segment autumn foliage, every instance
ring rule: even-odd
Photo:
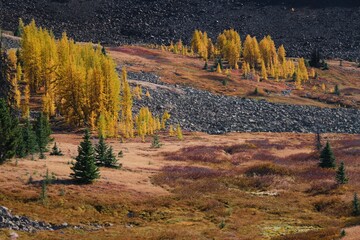
[[[135,136],[135,125],[139,133],[142,137],[143,130],[133,118],[133,102],[134,94],[140,99],[142,90],[138,87],[132,90],[127,78],[127,72],[124,66],[120,75],[116,72],[116,63],[104,53],[102,46],[89,43],[83,44],[77,44],[64,33],[60,39],[56,39],[51,31],[37,27],[33,19],[29,25],[24,25],[20,19],[19,29],[21,27],[21,48],[18,54],[12,50],[8,52],[10,88],[10,97],[9,102],[22,112],[23,117],[28,118],[30,111],[30,96],[40,95],[42,102],[42,111],[49,117],[63,117],[69,125],[76,127],[87,127],[105,137],[119,137],[130,138]],[[161,122],[159,117],[154,117],[153,122],[146,121],[147,126],[144,134],[153,134],[153,131],[161,129]],[[183,49],[182,43],[178,43],[176,49]],[[149,109],[146,118],[152,115]],[[22,83],[23,87],[19,88],[17,83]],[[145,115],[139,112],[139,116]]]

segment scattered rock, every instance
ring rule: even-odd
[[[33,232],[41,230],[56,230],[68,227],[63,225],[59,226],[43,222],[40,222],[32,220],[25,216],[22,216],[12,215],[10,210],[4,206],[0,206],[0,228],[6,228],[11,229],[16,231]],[[19,236],[15,233],[11,234],[13,235],[9,236],[14,237],[10,239],[15,239]]]

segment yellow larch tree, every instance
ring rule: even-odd
[[[165,111],[162,117],[161,122],[161,129],[165,129],[166,127],[166,122],[170,119],[171,115],[167,112],[169,111]]]
[[[225,30],[218,36],[217,41],[217,46],[219,50],[221,55],[227,60],[228,60],[231,67],[235,68],[239,59],[240,59],[241,51],[242,47],[241,39],[239,33],[237,32],[233,29],[228,29],[230,30]]]
[[[260,55],[259,45],[256,38],[255,37],[253,38],[249,35],[248,34],[244,42],[244,44],[243,57],[245,62],[249,63],[252,68],[256,66],[261,56]]]
[[[127,80],[127,72],[125,67],[122,68],[121,87],[120,97],[121,101],[121,120],[120,120],[122,132],[123,136],[126,138],[134,137],[133,127],[133,123],[132,108],[133,102],[129,84]]]
[[[176,129],[177,137],[179,140],[183,140],[183,135],[182,130],[180,124],[178,124]]]
[[[268,79],[267,70],[265,66],[265,64],[263,60],[261,62],[261,77],[263,80],[267,80]]]
[[[8,97],[7,101],[13,108],[18,109],[20,108],[21,94],[18,85],[18,81],[19,77],[21,78],[21,72],[19,73],[19,71],[17,61],[16,51],[14,49],[10,49],[12,50],[7,51],[7,68],[8,66],[7,73],[7,78],[9,89]],[[20,75],[18,78],[18,73]]]
[[[281,65],[282,64],[286,61],[286,51],[283,45],[281,45],[278,49],[278,59]]]
[[[173,125],[170,125],[169,128],[169,136],[173,137],[174,135],[175,137],[175,133]]]

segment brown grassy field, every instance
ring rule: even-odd
[[[344,161],[350,180],[348,185],[337,186],[334,179],[335,170],[322,170],[317,166],[318,156],[314,149],[314,134],[236,133],[215,136],[201,133],[185,133],[185,141],[179,141],[162,133],[159,138],[164,145],[159,149],[150,148],[150,138],[144,143],[137,139],[122,144],[116,140],[107,140],[117,151],[123,150],[125,156],[119,160],[124,165],[121,170],[101,168],[101,179],[92,185],[77,185],[69,178],[71,163],[77,154],[77,147],[81,139],[81,135],[73,134],[53,134],[54,139],[66,156],[61,157],[49,156],[44,160],[21,159],[7,163],[0,168],[0,204],[11,208],[14,214],[26,215],[34,219],[59,224],[66,222],[72,225],[85,226],[82,230],[70,228],[52,232],[20,233],[20,239],[270,239],[336,239],[343,227],[357,225],[360,220],[351,216],[351,203],[354,192],[360,192],[360,167],[358,163],[360,159],[360,135],[323,134],[323,142],[330,141],[334,149],[338,161]],[[56,177],[49,187],[49,202],[44,206],[39,200],[42,179],[47,169]],[[348,228],[348,239],[354,239],[359,228]],[[0,239],[7,239],[8,230],[0,230]],[[98,231],[91,226],[95,223],[106,226]]]
[[[303,86],[303,90],[293,90],[291,96],[283,96],[282,91],[295,88],[293,82],[283,81],[277,82],[272,79],[259,82],[242,79],[242,74],[241,70],[232,70],[229,79],[226,75],[208,71],[202,69],[204,65],[204,61],[195,57],[189,57],[139,46],[123,46],[123,47],[108,48],[109,53],[116,61],[120,65],[127,64],[128,70],[137,72],[142,71],[154,73],[161,77],[161,80],[167,83],[185,85],[210,91],[214,93],[245,97],[265,99],[272,102],[303,105],[309,105],[323,107],[335,107],[339,105],[356,107],[360,108],[360,88],[359,84],[360,70],[355,63],[343,61],[341,67],[339,61],[335,60],[328,61],[330,69],[326,71],[320,70],[316,70],[318,74],[318,79],[311,79]],[[334,85],[339,85],[342,95],[339,97],[329,92],[336,86]],[[263,93],[262,96],[253,96],[252,93],[256,87]],[[327,93],[321,90],[322,83],[326,85]],[[224,80],[228,80],[226,86],[222,85]],[[209,61],[209,68],[213,64]],[[312,89],[315,86],[317,90]]]

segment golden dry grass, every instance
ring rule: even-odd
[[[294,83],[281,81],[276,83],[273,79],[260,82],[242,79],[241,74],[241,70],[231,70],[230,80],[226,75],[203,70],[204,63],[201,59],[193,57],[189,57],[140,46],[123,46],[108,49],[109,53],[119,65],[127,64],[129,70],[137,72],[142,71],[155,73],[160,76],[162,81],[168,83],[186,85],[220,94],[261,99],[265,99],[272,102],[290,104],[318,106],[319,107],[336,107],[339,105],[360,107],[360,86],[358,80],[360,77],[360,68],[357,68],[356,64],[344,61],[342,66],[335,60],[329,61],[330,71],[317,70],[320,79],[311,79],[303,86],[303,90],[294,90],[290,96],[284,96],[281,92],[288,89],[295,88]],[[329,92],[338,84],[342,93],[341,98]],[[253,96],[252,94],[256,87],[261,91],[268,92],[262,96]],[[321,89],[321,83],[325,83],[328,93],[324,93]],[[227,85],[223,86],[223,80],[227,80]],[[318,90],[312,90],[315,85]],[[210,61],[209,68],[212,64]]]
[[[66,222],[75,225],[83,225],[87,230],[66,229],[54,232],[20,233],[21,239],[206,239],[268,239],[285,235],[290,239],[315,239],[320,236],[324,239],[329,239],[340,232],[348,220],[355,221],[351,216],[351,202],[353,192],[360,190],[360,185],[357,176],[360,172],[358,164],[359,155],[354,154],[360,140],[359,135],[328,134],[324,136],[324,140],[330,140],[339,159],[344,160],[351,180],[348,185],[341,187],[334,185],[334,171],[322,170],[317,167],[317,156],[312,153],[314,137],[312,134],[236,133],[214,136],[198,133],[185,133],[185,141],[178,141],[163,134],[159,138],[165,145],[159,149],[150,149],[150,138],[144,144],[137,139],[123,143],[113,140],[109,140],[115,151],[124,150],[124,157],[120,160],[124,166],[121,170],[101,169],[101,179],[92,185],[77,185],[69,179],[70,163],[76,154],[77,146],[81,140],[81,135],[73,134],[54,134],[55,140],[66,156],[61,157],[49,157],[45,160],[20,159],[17,166],[14,161],[1,166],[0,171],[0,204],[9,207],[15,214],[26,215],[34,219],[60,224]],[[41,179],[47,168],[57,179],[49,188],[49,203],[45,206],[38,200]],[[103,225],[110,223],[115,225],[99,230],[91,230],[91,222]],[[9,230],[0,230],[0,238],[6,238]],[[27,183],[31,174],[33,183]]]

